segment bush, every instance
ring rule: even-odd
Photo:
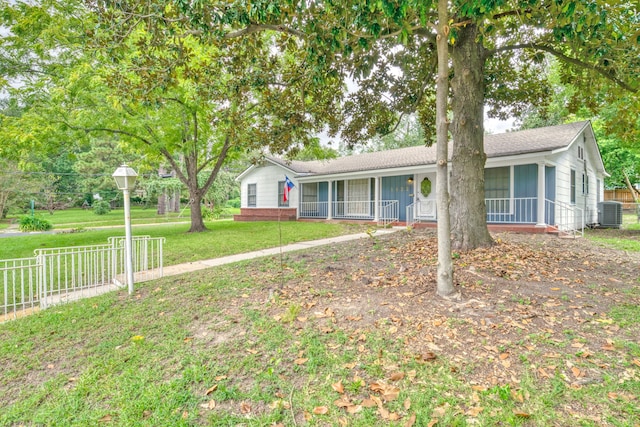
[[[42,231],[46,231],[52,229],[52,224],[48,221],[40,217],[34,216],[22,216],[19,220],[19,230],[23,232]]]
[[[95,201],[93,204],[93,212],[97,215],[104,215],[110,212],[111,208],[110,203],[104,200],[99,200],[101,201]]]
[[[232,208],[240,208],[241,204],[240,198],[235,198],[227,201],[226,206]]]
[[[202,208],[202,216],[204,220],[209,221],[220,219],[223,213],[224,213],[224,209],[220,207],[217,206],[212,209],[204,206]]]

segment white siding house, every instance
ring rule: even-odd
[[[241,183],[242,211],[236,220],[255,220],[257,216],[272,219],[281,215],[282,209],[287,209],[286,213],[296,218],[364,220],[385,224],[394,223],[436,222],[435,192],[436,184],[435,147],[420,146],[370,153],[366,153],[325,161],[289,161],[267,156],[262,163],[250,167],[237,178]],[[485,151],[487,155],[485,170],[485,201],[487,209],[487,222],[491,225],[526,226],[543,231],[556,230],[575,230],[597,222],[597,203],[603,200],[603,181],[606,174],[590,121],[584,121],[556,126],[485,136]],[[295,184],[287,207],[279,206],[282,199],[281,183],[287,175]]]

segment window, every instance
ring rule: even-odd
[[[586,175],[586,193],[584,194],[589,194],[589,177],[590,176]]]
[[[257,184],[248,184],[247,190],[248,200],[248,207],[256,207],[257,205]]]
[[[589,178],[587,174],[582,174],[582,194],[584,195],[588,195],[589,193]]]
[[[574,204],[576,203],[576,172],[575,170],[571,170],[570,191],[571,203]]]
[[[289,207],[289,200],[285,201],[284,200],[284,193],[285,181],[279,181],[278,184],[278,207]]]
[[[354,216],[366,216],[370,215],[370,179],[367,178],[363,179],[347,180],[347,210],[346,214]]]
[[[485,169],[485,197],[487,205],[487,211],[490,213],[504,213],[510,211],[510,199],[511,195],[510,190],[510,167],[505,167],[493,168]]]
[[[302,184],[302,202],[318,202],[318,183],[308,183],[306,184]]]
[[[578,159],[583,160],[584,158],[584,148],[580,146],[578,146]]]
[[[510,167],[507,167],[491,168],[485,170],[485,198],[495,199],[496,198],[510,198]]]
[[[319,216],[318,195],[318,183],[302,183],[301,186],[301,195],[300,212],[302,216]]]

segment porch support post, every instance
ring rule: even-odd
[[[333,194],[332,196],[333,185],[334,181],[330,180],[328,182],[328,191],[327,212],[327,220],[331,220],[332,218],[332,204]]]
[[[537,205],[537,222],[536,227],[546,227],[545,218],[545,214],[546,196],[545,192],[546,188],[545,179],[546,171],[544,162],[540,162],[538,165],[537,195],[538,202]]]
[[[380,177],[374,177],[374,221],[378,222],[380,218],[379,193],[380,195]]]

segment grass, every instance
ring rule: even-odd
[[[0,383],[0,425],[84,426],[89,425],[122,426],[237,426],[301,425],[404,426],[413,415],[421,427],[437,420],[437,425],[455,426],[472,425],[602,425],[635,426],[640,420],[637,398],[640,394],[636,362],[640,354],[635,338],[616,343],[616,353],[594,344],[592,355],[583,357],[570,348],[578,336],[568,328],[558,345],[567,350],[544,366],[526,366],[510,383],[479,385],[468,381],[467,374],[476,368],[460,348],[460,357],[422,361],[404,339],[393,334],[390,318],[371,327],[349,330],[340,316],[327,317],[323,300],[315,307],[281,298],[265,303],[266,291],[279,283],[278,263],[271,258],[138,284],[132,298],[119,291],[45,310],[25,318],[0,325],[0,360],[4,361]],[[219,256],[279,244],[278,223],[238,223],[222,221],[208,224],[210,233],[187,234],[187,223],[135,228],[133,233],[167,237],[165,260],[166,264]],[[0,257],[44,247],[103,243],[114,229],[55,235],[33,235],[1,239]],[[282,222],[283,242],[322,237],[362,229],[332,224]],[[313,266],[311,257],[287,262],[286,274],[316,288],[326,304],[335,297],[322,288],[322,275],[328,272]],[[574,366],[602,371],[602,382],[572,388],[562,376],[563,367]],[[523,344],[506,343],[499,352],[518,352],[525,363],[549,337],[543,332],[523,338]],[[609,315],[619,328],[637,331],[639,313],[636,305],[613,306]],[[381,395],[371,388],[376,384],[389,386],[386,400],[369,408],[364,400]],[[468,320],[448,323],[434,334],[465,325]],[[608,373],[622,363],[626,378]],[[552,377],[542,381],[537,370],[544,367]],[[517,312],[532,301],[514,300]],[[338,407],[339,398],[352,406]],[[390,380],[399,371],[405,377]],[[620,356],[625,347],[631,356]]]
[[[623,223],[621,229],[625,232],[621,233],[616,230],[614,233],[610,233],[605,229],[586,230],[585,236],[591,240],[598,243],[613,247],[614,248],[631,252],[640,252],[640,229],[640,225],[635,214],[623,214]]]
[[[164,252],[164,264],[168,265],[213,258],[271,247],[277,247],[280,243],[280,228],[282,232],[282,244],[318,239],[362,231],[361,227],[339,224],[295,222],[256,222],[213,221],[207,223],[208,232],[200,233],[187,233],[190,224],[172,224],[148,226],[133,226],[133,235],[149,235],[153,237],[165,237]],[[32,257],[35,249],[74,246],[83,246],[106,243],[109,236],[123,235],[124,230],[117,228],[111,228],[79,232],[55,234],[33,234],[1,238],[0,259]]]
[[[266,305],[246,295],[261,294],[272,284],[266,278],[251,273],[251,263],[243,264],[142,284],[132,299],[118,292],[54,308],[0,326],[0,358],[3,362],[3,374],[0,378],[0,425],[82,426],[87,425],[192,426],[197,425],[236,426],[301,425],[402,426],[415,414],[417,426],[436,420],[438,425],[593,425],[608,424],[633,427],[640,414],[633,398],[639,390],[637,383],[605,378],[604,383],[571,388],[559,374],[543,382],[536,378],[536,366],[530,366],[514,383],[480,387],[465,380],[465,371],[474,368],[463,361],[441,358],[424,363],[385,327],[348,332],[326,318],[295,319],[302,308],[279,298]],[[389,386],[386,402],[370,407],[364,405],[366,398],[380,395],[372,390],[374,383]],[[582,363],[579,358],[568,355],[553,364]],[[589,419],[593,407],[608,418],[595,421]],[[352,404],[353,414],[335,404],[340,399]],[[270,260],[259,261],[256,270],[269,270]],[[618,311],[615,319],[623,320],[636,313]],[[389,379],[396,372],[405,373],[403,379]],[[628,418],[627,424],[613,414],[622,414]],[[561,409],[571,408],[572,417]],[[402,419],[393,421],[391,413]],[[335,391],[343,386],[344,394]]]
[[[97,215],[90,209],[86,210],[77,208],[56,211],[52,215],[47,211],[36,211],[35,214],[51,222],[55,229],[67,229],[80,228],[88,226],[94,227],[113,226],[123,225],[124,221],[123,210],[120,208],[112,210],[108,213],[103,215]],[[148,224],[178,222],[190,222],[190,209],[186,208],[178,213],[168,212],[163,215],[158,215],[155,208],[145,208],[136,206],[132,206],[131,214],[132,224]],[[14,215],[0,222],[0,229],[8,227],[10,222],[22,215]],[[233,208],[226,208],[223,213],[223,217],[229,217],[234,214],[238,214],[240,210]]]

